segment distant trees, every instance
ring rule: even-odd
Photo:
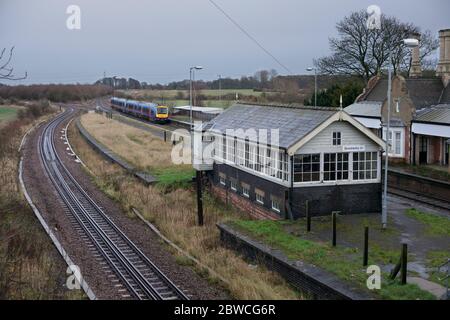
[[[340,107],[340,97],[342,94],[343,100],[343,108],[355,102],[356,97],[361,94],[365,85],[363,81],[354,79],[352,81],[342,82],[331,85],[328,89],[320,90],[317,95],[317,106],[336,107]],[[314,94],[304,101],[304,105],[314,106]]]
[[[388,64],[390,58],[393,64],[395,73],[402,72],[408,72],[411,66],[411,49],[407,48],[401,44],[402,40],[420,32],[420,28],[410,23],[406,23],[400,22],[397,18],[384,15],[381,16],[381,29],[370,30],[366,27],[367,15],[366,11],[360,11],[353,13],[337,23],[336,27],[338,32],[338,37],[329,39],[330,48],[332,52],[330,56],[321,58],[314,62],[322,74],[340,74],[357,75],[366,81],[371,77],[380,73]],[[420,48],[421,58],[425,64],[429,63],[428,59],[433,52],[438,48],[438,40],[432,35],[430,31],[426,31],[421,34]],[[391,49],[392,56],[388,57]]]
[[[0,86],[0,98],[7,99],[41,100],[44,99],[55,102],[62,102],[86,100],[110,94],[112,90],[110,87],[102,85],[31,85],[27,86],[23,85],[17,86]]]

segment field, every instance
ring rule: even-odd
[[[243,299],[298,299],[303,297],[277,275],[260,266],[252,266],[233,252],[222,247],[219,240],[219,232],[215,223],[246,216],[219,202],[206,192],[204,196],[204,207],[205,225],[201,227],[196,226],[196,208],[195,193],[191,184],[173,184],[173,179],[188,178],[184,166],[176,166],[171,164],[169,152],[171,148],[170,142],[166,144],[150,134],[96,114],[83,115],[82,124],[92,135],[130,162],[137,163],[154,173],[160,170],[165,173],[165,180],[173,187],[161,189],[157,186],[145,186],[119,168],[105,161],[85,142],[76,129],[72,126],[69,133],[69,138],[77,153],[94,174],[93,180],[107,195],[119,203],[130,217],[134,217],[131,208],[137,208],[146,218],[157,226],[163,234],[190,254],[217,273],[225,282],[219,279],[205,269],[194,264],[184,256],[177,255],[178,263],[193,266],[196,271],[213,283],[221,284],[234,298]],[[112,137],[102,137],[107,129]],[[133,147],[126,146],[132,140]]]
[[[7,123],[13,120],[17,117],[17,114],[18,110],[22,107],[12,106],[2,106],[4,105],[0,106],[0,127],[4,126]]]
[[[117,90],[117,92],[124,96],[139,100],[153,101],[154,102],[171,106],[178,106],[189,105],[189,90],[160,90],[140,89],[138,90]],[[257,98],[262,96],[263,92],[257,91],[250,89],[235,89],[211,90],[200,90],[196,91],[196,96],[200,99],[201,97],[201,105],[208,107],[217,107],[226,108],[232,105],[236,101],[236,97],[241,100],[245,98],[253,97]],[[269,95],[272,93],[264,93],[265,95]],[[200,103],[194,103],[197,105]]]

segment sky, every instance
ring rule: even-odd
[[[395,16],[405,22],[412,22],[424,30],[429,30],[437,35],[438,30],[450,28],[450,0],[444,0],[315,0],[311,1],[295,0],[212,0],[290,71],[285,70],[270,56],[251,40],[208,0],[11,0],[0,0],[0,48],[15,46],[15,55],[12,63],[18,76],[28,72],[28,79],[8,84],[54,83],[91,83],[105,76],[131,77],[151,83],[165,83],[189,78],[189,66],[200,65],[205,68],[196,73],[196,79],[215,80],[219,74],[223,77],[238,77],[251,74],[260,69],[276,69],[279,74],[307,74],[305,70],[315,59],[329,54],[328,38],[336,35],[335,24],[353,11],[366,10],[369,5],[378,5],[383,13]],[[66,21],[70,17],[66,12],[69,5],[78,5],[81,11],[81,29],[67,29]]]

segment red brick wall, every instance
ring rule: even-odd
[[[253,218],[260,220],[279,220],[282,218],[275,213],[255,203],[232,191],[228,191],[224,188],[215,185],[211,185],[210,191],[224,202],[230,204],[239,209],[243,211],[248,213]]]

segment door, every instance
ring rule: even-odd
[[[428,150],[428,138],[425,136],[420,136],[419,151],[419,164],[427,164]]]

